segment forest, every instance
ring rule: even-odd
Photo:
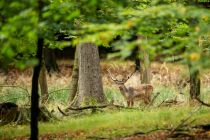
[[[210,140],[210,38],[210,0],[0,0],[0,140],[21,140],[88,139],[145,140]]]

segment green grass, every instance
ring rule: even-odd
[[[198,107],[181,107],[173,107],[169,108],[167,107],[159,108],[155,108],[142,111],[138,110],[131,110],[111,111],[104,113],[99,113],[91,115],[84,116],[77,118],[73,118],[69,117],[61,121],[54,121],[46,123],[40,123],[39,127],[41,135],[48,133],[61,133],[66,132],[74,134],[78,131],[82,131],[84,135],[78,135],[77,138],[82,137],[96,136],[100,137],[104,137],[108,138],[113,137],[123,136],[135,133],[136,132],[144,132],[155,129],[160,128],[171,128],[175,127],[180,123],[182,119],[186,118],[191,112]],[[29,136],[29,126],[16,126],[8,125],[0,128],[1,129],[0,134],[0,138],[12,138],[20,136]],[[210,109],[203,106],[200,110],[193,114],[190,120],[197,119],[192,125],[199,124],[205,124],[210,123]]]

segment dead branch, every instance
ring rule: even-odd
[[[63,111],[62,112],[62,108],[61,110],[59,106],[57,107],[60,113],[65,116],[70,116],[68,114]]]
[[[200,110],[201,106],[199,108],[194,111],[190,112],[186,118],[182,119],[180,123],[175,127],[171,129],[168,135],[169,138],[172,134],[174,134],[175,131],[179,129],[192,123],[196,120],[195,119],[189,122],[187,122],[191,117],[192,119],[193,114],[194,114],[198,111]]]
[[[152,99],[150,104],[148,105],[152,105],[157,98],[160,94],[160,92],[157,92],[156,94]]]
[[[125,107],[120,105],[106,104],[108,105],[93,106],[88,106],[75,108],[70,106],[71,107],[68,107],[64,110],[66,110],[81,111],[89,109],[96,110],[97,109],[101,109],[109,107],[115,107],[121,109],[131,109],[140,110],[137,108]],[[65,116],[69,116],[68,112],[63,111],[58,105],[57,109],[58,107],[59,112]]]
[[[60,89],[49,92],[49,94],[50,94],[61,91],[66,90],[71,90],[68,88],[63,88],[65,89]]]
[[[196,97],[198,98],[195,98],[200,104],[205,106],[210,107],[210,104],[203,102],[200,98]]]

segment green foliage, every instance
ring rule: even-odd
[[[210,54],[209,52],[210,12],[209,10],[201,7],[198,4],[194,2],[175,0],[177,1],[166,0],[162,1],[158,0],[153,1],[149,0],[125,0],[121,1],[115,0],[83,0],[79,1],[75,0],[64,0],[44,1],[44,7],[41,14],[41,20],[38,22],[38,15],[36,9],[36,2],[28,1],[24,0],[8,2],[4,0],[0,2],[1,16],[0,14],[1,19],[0,23],[1,27],[0,34],[0,39],[2,46],[0,49],[0,59],[3,65],[13,63],[17,66],[22,68],[25,66],[37,64],[34,60],[32,61],[28,58],[33,58],[36,48],[36,46],[38,24],[41,29],[45,40],[45,44],[49,44],[51,48],[58,48],[62,49],[68,45],[76,45],[82,42],[92,42],[107,47],[111,46],[120,51],[120,53],[112,56],[121,56],[125,58],[131,55],[135,47],[139,46],[141,50],[144,50],[149,52],[152,58],[158,55],[168,56],[173,55],[178,59],[182,59],[187,64],[192,63],[196,68],[204,68],[209,67],[210,64],[207,60]],[[72,42],[57,42],[57,34],[64,34],[73,40]],[[138,36],[138,39],[129,40],[134,36]],[[171,60],[167,57],[164,57],[165,60]],[[114,41],[119,35],[120,39]]]
[[[143,9],[134,8],[132,7],[123,9],[119,11],[118,16],[122,20],[119,23],[113,22],[106,25],[104,24],[101,25],[92,23],[84,25],[82,29],[83,35],[86,37],[76,39],[76,43],[90,41],[97,43],[98,45],[102,45],[109,46],[115,37],[120,35],[121,39],[114,42],[114,46],[121,52],[117,54],[123,56],[124,58],[130,56],[135,47],[139,46],[141,50],[145,50],[149,52],[151,56],[162,55],[166,56],[175,55],[178,59],[182,58],[186,64],[192,63],[196,68],[203,68],[209,66],[210,64],[205,61],[205,63],[202,62],[209,56],[208,46],[209,42],[205,39],[205,46],[200,40],[201,38],[208,38],[210,30],[209,31],[210,21],[210,10],[200,7],[191,5],[184,3],[185,5],[175,2],[173,4],[165,2],[167,3],[156,4],[152,3],[150,6],[149,4]],[[129,39],[135,35],[139,37],[139,39],[131,41]],[[91,30],[93,32],[90,34],[86,34]],[[165,59],[169,59],[167,56]]]
[[[27,61],[29,57],[33,56],[36,48],[35,47],[36,38],[37,16],[35,11],[32,7],[36,3],[32,1],[23,0],[19,1],[20,0],[10,1],[2,0],[0,3],[0,7],[1,11],[0,18],[1,18],[0,23],[1,28],[0,33],[0,43],[1,41],[0,55],[1,67],[3,67],[12,62],[14,62],[16,66],[22,68],[23,62],[23,60],[27,62],[23,65],[29,66],[32,64],[37,63],[32,60]]]

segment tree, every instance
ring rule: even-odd
[[[38,118],[40,110],[39,107],[39,97],[38,90],[39,76],[41,69],[42,55],[43,39],[40,35],[38,35],[37,50],[37,59],[39,60],[39,64],[34,67],[34,70],[32,80],[32,84],[31,101],[31,137],[29,137],[33,140],[38,140]]]
[[[42,62],[41,71],[40,72],[39,79],[39,83],[41,91],[41,97],[42,103],[44,103],[48,100],[49,96],[48,91],[47,79],[46,68],[45,63],[43,58]]]
[[[96,27],[97,24],[92,24],[86,25],[84,29],[91,30],[93,27],[96,32],[90,34],[86,34],[79,42],[84,42],[91,38],[94,38],[96,45],[107,44],[114,38],[117,36],[121,36],[121,40],[117,42],[114,42],[114,45],[119,46],[120,53],[117,52],[116,56],[121,56],[125,58],[131,55],[132,50],[134,50],[136,45],[140,46],[140,49],[147,53],[152,59],[157,55],[163,55],[162,60],[167,61],[171,60],[170,56],[173,55],[173,60],[181,60],[182,64],[191,65],[190,71],[191,73],[191,81],[192,87],[197,89],[192,89],[191,91],[192,95],[199,95],[200,88],[199,83],[199,70],[205,68],[209,68],[210,64],[208,60],[210,55],[209,47],[205,45],[199,45],[199,38],[203,38],[207,42],[209,43],[209,39],[210,25],[210,11],[200,6],[196,5],[195,1],[175,1],[165,0],[163,1],[157,0],[150,3],[146,6],[142,8],[140,3],[138,8],[131,7],[118,12],[121,19],[120,23],[113,22],[108,25],[98,26]],[[128,41],[128,38],[131,38],[134,29],[137,36],[147,37],[147,39]],[[145,53],[141,53],[141,56],[145,56]],[[193,92],[199,92],[197,93],[192,93]],[[146,57],[148,61],[148,57]]]
[[[100,69],[100,63],[98,51],[98,47],[91,43],[84,43],[77,46],[78,48],[79,74],[78,89],[78,93],[75,97],[73,106],[80,106],[89,105],[102,104],[106,103],[106,99],[103,90],[103,88]]]
[[[74,60],[73,70],[72,73],[70,85],[70,89],[68,103],[71,104],[76,95],[78,91],[78,85],[79,73],[78,58],[78,47],[76,47],[75,55]]]
[[[194,100],[198,98],[200,94],[200,88],[201,82],[200,77],[199,70],[194,70],[190,64],[189,65],[190,80],[190,96],[191,100]]]

